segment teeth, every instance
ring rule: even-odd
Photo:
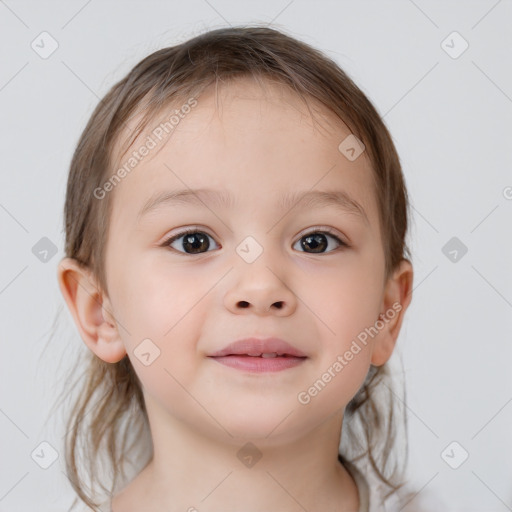
[[[286,355],[283,353],[261,353],[257,352],[259,353],[249,353],[246,355],[253,357],[257,357],[272,358]]]

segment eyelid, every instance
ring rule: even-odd
[[[321,232],[326,233],[338,239],[343,245],[348,247],[351,245],[348,240],[348,238],[333,228],[326,226],[318,225],[314,225],[316,226],[311,226],[301,231],[297,236],[297,242],[301,238],[311,233]]]
[[[163,241],[157,245],[163,247],[167,247],[173,241],[189,234],[199,232],[203,233],[207,235],[211,238],[215,240],[215,237],[209,233],[207,229],[201,226],[195,225],[190,226],[181,228],[181,229],[177,227],[178,231],[170,235],[166,235]],[[216,241],[215,243],[219,245]]]

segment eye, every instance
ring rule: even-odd
[[[335,249],[340,246],[349,246],[344,242],[330,230],[326,228],[326,230],[313,231],[302,236],[296,243],[300,243],[300,246],[304,249],[311,249],[311,252],[305,251],[313,254],[324,253],[329,246],[329,238],[334,239],[336,245]],[[331,250],[326,252],[332,252]]]
[[[213,240],[213,238],[196,228],[188,229],[172,236],[163,242],[161,245],[165,247],[169,246],[178,251],[187,254],[200,254],[207,251],[210,246],[209,238]],[[172,245],[176,242],[176,246]]]
[[[163,247],[170,247],[180,253],[193,255],[207,252],[210,247],[209,239],[214,240],[211,236],[202,231],[197,228],[190,228],[169,237],[160,245]],[[335,248],[342,246],[348,247],[348,244],[344,242],[329,229],[325,229],[310,232],[302,236],[296,243],[300,243],[300,247],[306,252],[314,254],[318,254],[328,252],[332,252],[333,249],[326,251],[330,246],[329,239],[334,240]]]

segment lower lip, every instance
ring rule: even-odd
[[[280,357],[268,358],[239,355],[241,356],[230,355],[232,356],[211,357],[216,361],[227,366],[244,371],[257,372],[275,372],[298,366],[305,361],[306,357]]]

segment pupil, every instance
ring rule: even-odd
[[[326,239],[325,235],[321,234],[322,233],[317,233],[317,234],[305,236],[301,245],[304,249],[307,245],[311,246],[309,248],[313,250],[313,252],[320,252],[328,246],[325,241]],[[317,249],[320,248],[320,250]]]
[[[193,233],[195,234],[190,234],[184,237],[183,244],[185,250],[187,250],[187,244],[192,250],[186,252],[190,252],[194,253],[203,251],[200,251],[202,244],[205,244],[204,250],[208,249],[209,245],[208,238],[205,234],[201,233]]]

